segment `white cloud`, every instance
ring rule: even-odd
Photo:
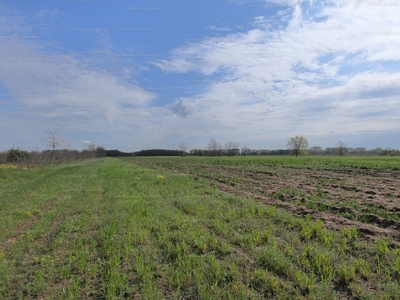
[[[36,131],[36,138],[44,129],[56,124],[72,136],[73,129],[78,133],[83,130],[90,132],[103,131],[105,135],[109,135],[111,126],[117,128],[121,125],[119,121],[122,111],[128,108],[138,108],[150,105],[157,98],[155,94],[140,87],[129,72],[122,76],[112,73],[100,60],[80,58],[71,54],[55,54],[52,50],[52,42],[44,39],[32,31],[28,21],[23,16],[13,17],[4,14],[0,16],[0,82],[6,87],[7,92],[0,95],[8,125],[13,127],[13,132],[19,132],[22,139],[31,139]],[[37,19],[42,19],[46,16],[54,16],[58,12],[42,10],[36,14]],[[27,128],[21,125],[27,122],[33,124]],[[110,59],[111,64],[116,59]]]
[[[14,13],[0,15],[0,80],[11,95],[0,103],[10,111],[2,121],[7,125],[0,130],[6,137],[9,131],[24,131],[21,141],[55,123],[62,128],[68,137],[76,136],[77,141],[88,141],[87,133],[102,132],[108,146],[122,143],[121,149],[128,151],[149,148],[175,148],[184,137],[189,147],[204,147],[210,137],[222,142],[229,140],[237,141],[244,145],[279,145],[285,148],[286,141],[292,134],[303,134],[312,137],[314,142],[319,143],[360,133],[372,133],[377,131],[392,132],[399,130],[399,123],[394,121],[400,112],[397,99],[400,73],[396,68],[386,68],[388,63],[399,61],[400,36],[397,19],[400,7],[385,6],[383,0],[374,6],[362,1],[318,1],[272,0],[260,3],[283,8],[273,17],[258,15],[239,32],[227,27],[208,27],[224,36],[212,37],[185,44],[172,50],[168,59],[157,60],[154,64],[165,72],[187,74],[185,94],[162,107],[152,106],[157,94],[142,88],[135,80],[138,71],[128,66],[115,67],[116,57],[101,61],[71,54],[56,54],[51,51],[52,42],[43,40],[24,17]],[[43,10],[36,13],[36,18],[42,20],[41,33],[45,34],[50,22],[46,22],[47,17],[58,18],[59,11]],[[106,35],[100,37],[101,50],[108,51],[112,48]],[[141,70],[151,72],[151,68],[141,66]]]
[[[233,30],[227,27],[221,27],[213,26],[209,26],[208,29],[221,32],[228,32]]]
[[[170,59],[158,61],[157,65],[166,72],[185,72],[196,71],[210,78],[203,93],[193,97],[191,113],[203,112],[216,118],[214,134],[224,135],[227,139],[234,135],[243,141],[250,132],[261,138],[267,135],[257,134],[261,128],[272,128],[276,133],[267,136],[276,139],[285,134],[320,134],[329,132],[333,129],[343,135],[350,135],[362,131],[375,131],[378,127],[375,123],[358,122],[364,116],[376,114],[391,118],[400,112],[397,97],[397,89],[380,81],[400,80],[400,70],[390,71],[378,66],[365,70],[366,64],[355,63],[365,60],[378,63],[386,60],[399,60],[400,33],[396,19],[400,9],[380,7],[379,11],[366,5],[351,1],[337,1],[327,2],[325,7],[318,7],[318,18],[324,17],[324,21],[314,22],[314,16],[305,17],[300,5],[301,1],[289,1],[285,3],[293,7],[292,17],[285,30],[275,30],[265,29],[263,17],[256,18],[255,23],[260,22],[259,29],[212,38],[182,46],[172,51]],[[398,122],[379,124],[379,130],[399,130]],[[367,85],[360,85],[358,81],[376,79]],[[383,94],[386,109],[382,110],[377,101],[382,101]],[[331,60],[321,62],[317,59],[327,56],[331,55]],[[350,74],[343,73],[346,68],[350,70]],[[375,88],[380,90],[374,94]]]

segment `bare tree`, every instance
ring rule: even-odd
[[[218,143],[218,145],[216,155],[221,156],[223,155],[224,148],[221,143]]]
[[[62,142],[59,136],[60,128],[58,127],[54,127],[52,128],[44,131],[44,132],[46,136],[40,139],[40,141],[44,143],[49,147],[50,147],[51,151],[50,159],[53,160],[54,152],[59,149],[62,145]]]
[[[306,138],[302,136],[297,136],[296,134],[296,136],[289,139],[287,143],[287,145],[297,157],[299,153],[303,150],[306,150],[308,147],[308,142]]]
[[[92,142],[90,142],[87,147],[86,146],[87,151],[95,151],[96,149],[96,147],[94,143]]]
[[[86,147],[86,148],[82,150],[81,155],[82,153],[83,158],[91,158],[96,156],[96,146],[93,142],[89,142]]]
[[[210,139],[210,140],[207,147],[208,153],[209,156],[213,156],[217,154],[218,148],[218,144],[216,140],[214,139]]]
[[[347,144],[340,140],[337,143],[337,147],[339,154],[339,155],[343,155],[348,152]]]
[[[183,142],[179,144],[179,149],[181,152],[181,156],[184,157],[186,155],[187,147],[185,143]]]
[[[225,149],[227,153],[228,156],[232,156],[238,153],[239,151],[238,147],[240,143],[236,142],[227,141],[229,142],[225,143]]]
[[[247,146],[243,146],[245,147],[242,147],[241,152],[242,155],[244,156],[248,155],[249,151],[248,147]]]

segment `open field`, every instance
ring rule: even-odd
[[[202,158],[187,157],[185,163],[176,158],[163,159],[141,158],[137,163],[151,168],[179,172],[185,172],[195,177],[206,178],[217,185],[220,189],[231,194],[250,197],[259,201],[286,209],[297,215],[303,216],[309,214],[316,218],[322,219],[331,227],[338,229],[344,226],[356,226],[362,234],[370,238],[383,234],[391,237],[394,243],[400,242],[400,159],[391,157],[297,157],[280,156],[282,157],[262,157]]]
[[[0,299],[308,299],[400,299],[399,205],[400,201],[399,172],[400,162],[392,158],[363,158],[362,164],[354,158],[293,158],[289,157],[221,158],[105,158],[25,170],[8,167],[0,168]]]

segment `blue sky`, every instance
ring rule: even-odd
[[[228,141],[239,142],[241,147],[274,149],[285,148],[287,140],[294,135],[302,135],[308,138],[310,146],[334,147],[340,139],[350,147],[385,148],[400,148],[400,29],[398,19],[400,3],[392,1],[336,1],[277,0],[241,1],[237,0],[119,1],[106,0],[0,1],[0,150],[17,147],[29,150],[46,148],[39,141],[46,129],[61,127],[60,136],[71,148],[82,149],[90,143],[127,152],[155,148],[177,149],[182,141],[190,148],[205,148],[212,137],[223,144]]]

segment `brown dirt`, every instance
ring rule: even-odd
[[[355,202],[361,210],[369,205],[373,205],[382,210],[399,216],[400,204],[400,187],[399,172],[372,170],[311,170],[286,168],[279,171],[277,175],[261,175],[253,172],[239,171],[229,171],[241,179],[242,183],[238,184],[232,189],[230,184],[219,181],[220,188],[226,192],[240,194],[260,201],[264,203],[285,208],[295,214],[302,216],[309,214],[313,217],[324,220],[327,226],[339,230],[345,227],[357,227],[362,235],[375,240],[377,236],[383,235],[392,237],[396,243],[400,244],[400,221],[381,217],[372,213],[364,214],[368,218],[368,223],[347,219],[331,212],[343,213],[347,211],[359,216],[360,212],[348,206],[337,207],[331,203],[345,203],[351,200]],[[316,195],[318,186],[324,194],[327,204],[330,208],[330,213],[306,208],[305,206],[289,203],[298,200],[303,200],[297,196],[287,195],[281,201],[271,197],[282,188],[290,188],[300,192],[305,195]],[[242,185],[241,191],[239,191],[239,185]]]

